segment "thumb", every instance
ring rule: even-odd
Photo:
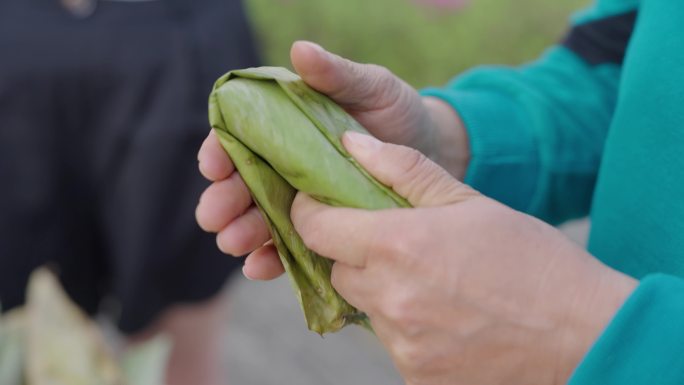
[[[306,41],[297,41],[292,46],[290,54],[292,63],[296,71],[309,86],[325,94],[344,107],[361,111],[367,111],[386,107],[389,96],[397,94],[397,89],[402,86],[402,82],[387,69],[378,65],[356,63],[327,51],[317,44]]]
[[[356,132],[348,131],[343,135],[343,143],[352,156],[373,176],[382,183],[390,187],[397,193],[408,200],[414,207],[437,206],[460,202],[481,195],[476,191],[455,179],[445,170],[413,148],[381,142],[372,136]]]

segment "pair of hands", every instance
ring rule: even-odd
[[[635,281],[606,267],[548,225],[487,198],[454,179],[450,173],[420,153],[427,153],[454,175],[462,176],[467,164],[467,138],[453,109],[435,100],[422,100],[415,90],[381,67],[353,63],[327,52],[312,44],[299,42],[292,47],[292,61],[296,70],[310,86],[330,96],[380,139],[402,145],[385,143],[366,135],[346,133],[342,141],[349,152],[369,173],[409,200],[415,208],[375,211],[328,207],[300,192],[294,202],[290,216],[308,248],[336,261],[332,275],[333,286],[351,304],[367,313],[377,334],[408,384],[563,384],[594,341],[635,286]],[[251,279],[272,279],[284,272],[264,223],[249,197],[249,192],[213,134],[209,135],[199,152],[200,171],[214,183],[204,192],[197,209],[197,220],[204,230],[216,232],[219,249],[236,256],[251,252],[245,261],[244,274]]]

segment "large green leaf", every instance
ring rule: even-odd
[[[349,323],[368,324],[365,315],[355,309],[337,294],[330,283],[331,261],[314,253],[306,247],[292,225],[289,214],[292,202],[297,191],[302,191],[329,205],[369,209],[409,207],[408,202],[372,177],[350,156],[341,143],[342,134],[348,130],[368,133],[352,117],[327,97],[311,89],[296,75],[283,68],[273,67],[261,67],[229,72],[218,80],[210,97],[209,114],[211,124],[249,189],[269,227],[282,262],[294,287],[309,328],[321,334],[338,330]]]

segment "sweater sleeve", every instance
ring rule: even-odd
[[[684,385],[684,280],[670,276],[658,274],[646,277],[622,307],[576,370],[568,385],[652,385]]]
[[[554,223],[588,214],[589,208],[604,144],[616,103],[622,60],[632,29],[638,5],[637,1],[619,0],[603,0],[575,18],[573,26],[563,43],[549,49],[537,61],[518,68],[495,66],[476,68],[459,76],[443,87],[423,89],[422,95],[443,99],[457,111],[466,126],[470,142],[471,158],[465,181],[482,192],[515,208]]]

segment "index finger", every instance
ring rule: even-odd
[[[203,143],[198,153],[199,169],[204,177],[212,181],[217,181],[225,179],[232,174],[235,169],[233,164],[229,157],[221,145],[213,129],[212,128]]]
[[[308,248],[325,257],[355,267],[365,267],[368,257],[380,239],[379,234],[389,224],[381,221],[384,217],[383,212],[348,208],[331,207],[317,201],[305,194],[298,193],[292,205],[291,218],[295,228]]]

